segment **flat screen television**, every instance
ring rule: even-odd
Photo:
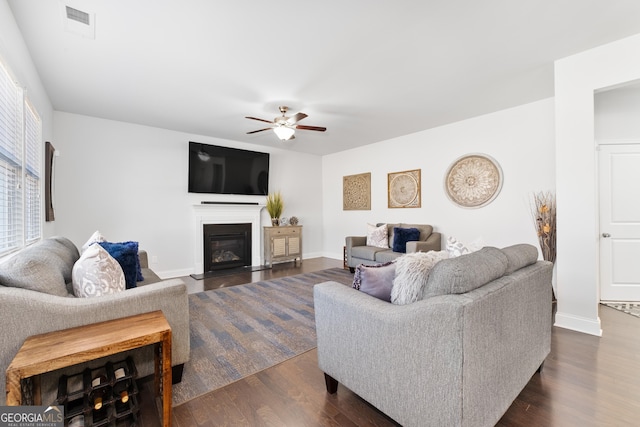
[[[252,195],[268,195],[269,153],[257,152],[189,141],[188,192],[193,193]]]

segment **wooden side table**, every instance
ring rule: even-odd
[[[171,329],[161,310],[138,315],[32,336],[27,338],[6,371],[6,404],[13,406],[22,405],[21,380],[35,377],[36,385],[39,380],[38,375],[66,367],[149,345],[155,345],[155,394],[162,397],[162,416],[163,426],[169,427],[171,423],[172,393],[171,347]]]
[[[264,226],[264,264],[272,267],[274,261],[300,260],[302,263],[302,226],[277,226],[273,227]]]
[[[343,246],[343,269],[347,270],[349,268],[347,262],[347,251],[346,246]]]

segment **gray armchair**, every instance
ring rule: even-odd
[[[418,241],[409,241],[406,245],[406,253],[419,252],[427,252],[433,250],[438,251],[442,249],[441,244],[441,233],[433,231],[433,226],[424,224],[409,224],[399,223],[397,224],[387,224],[388,238],[389,243],[388,247],[384,248],[366,245],[367,240],[366,236],[350,236],[346,237],[346,248],[347,264],[352,272],[358,265],[363,264],[373,265],[392,261],[403,254],[402,253],[393,251],[394,234],[393,230],[395,227],[406,228],[417,228],[420,232],[420,236]],[[385,223],[378,223],[378,227]]]

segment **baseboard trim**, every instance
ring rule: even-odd
[[[188,276],[193,273],[193,269],[179,269],[175,270],[169,270],[156,272],[156,273],[160,278],[164,280],[167,279]]]
[[[597,336],[602,336],[602,332],[600,318],[592,319],[573,315],[566,313],[556,312],[554,326],[572,330],[579,332]]]

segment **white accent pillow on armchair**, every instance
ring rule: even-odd
[[[373,224],[367,224],[367,237],[366,246],[373,246],[383,248],[389,248],[388,244],[388,232],[387,225],[383,224],[378,227]]]

